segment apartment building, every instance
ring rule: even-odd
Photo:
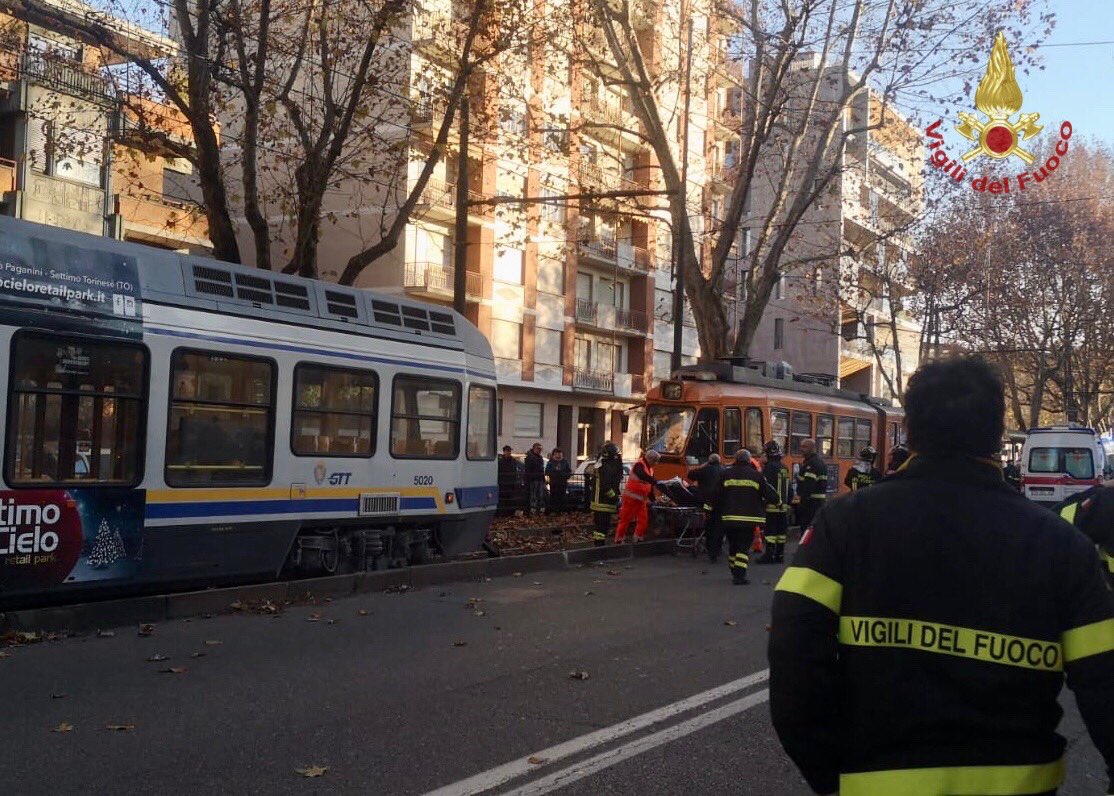
[[[588,68],[570,40],[543,52],[510,52],[499,62],[500,79],[479,78],[471,88],[473,117],[495,120],[470,135],[467,222],[467,315],[492,342],[500,381],[499,442],[521,452],[539,440],[546,450],[559,446],[577,461],[593,456],[606,439],[619,443],[627,456],[637,455],[642,428],[638,408],[653,380],[668,375],[674,337],[670,226],[660,196],[592,201],[584,196],[662,188],[653,153],[642,137],[629,98],[606,67]],[[454,130],[449,158],[439,165],[407,227],[404,244],[366,269],[356,284],[450,305],[453,298],[459,138]],[[742,77],[726,56],[726,35],[698,14],[689,102],[689,194],[696,228],[702,227],[706,182],[722,164],[723,130],[717,130],[729,88]],[[429,86],[441,65],[453,59],[451,3],[443,0],[416,11],[408,26],[412,52],[408,92],[413,101],[409,145],[418,156],[410,160],[408,179],[413,186],[442,112]],[[634,3],[644,49],[662,69],[677,63],[681,41],[680,0],[657,5]],[[349,219],[341,219],[322,243],[324,260],[342,262],[366,241]],[[684,360],[692,363],[699,352],[691,317],[683,328]],[[683,87],[676,84],[674,133],[680,146]]]
[[[137,113],[157,124],[167,138],[189,144],[190,128],[174,109],[130,95],[121,82],[120,64],[104,49],[77,36],[63,24],[47,28],[26,21],[17,3],[0,12],[0,213],[32,221],[166,248],[203,252],[210,250],[205,217],[189,199],[192,165],[152,146],[137,130]],[[174,52],[170,41],[121,21],[115,33],[143,42],[153,54]],[[58,0],[60,17],[93,10],[72,0]]]
[[[892,399],[899,359],[903,382],[918,366],[920,326],[893,301],[909,294],[903,277],[905,260],[910,250],[908,227],[923,211],[923,144],[920,134],[891,106],[885,105],[873,91],[859,93],[843,120],[845,129],[871,129],[852,135],[837,154],[842,166],[820,199],[803,217],[783,262],[808,261],[788,271],[776,287],[749,353],[752,359],[773,363],[788,362],[795,373],[812,375],[853,391]],[[751,218],[763,218],[770,204],[772,178],[754,191]],[[800,61],[799,70],[819,69],[818,56]],[[749,250],[753,234],[746,232],[740,244]],[[775,158],[759,170],[782,168]]]

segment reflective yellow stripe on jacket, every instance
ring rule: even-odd
[[[774,590],[795,593],[812,600],[834,612],[839,615],[842,601],[842,585],[837,581],[828,577],[813,569],[802,567],[788,567],[783,574]]]
[[[1034,765],[942,767],[865,772],[841,774],[839,796],[877,796],[881,794],[900,794],[904,796],[935,796],[939,794],[997,794],[1001,796],[1017,796],[1052,791],[1060,786],[1064,778],[1064,767],[1062,759],[1051,763]]]

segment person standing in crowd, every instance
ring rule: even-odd
[[[540,443],[535,443],[525,456],[525,479],[527,491],[527,501],[529,513],[539,513],[544,511],[546,501],[545,478],[545,462],[542,455],[542,447]]]
[[[803,439],[800,445],[800,451],[804,459],[797,476],[798,514],[798,523],[803,533],[811,524],[814,516],[827,498],[827,466],[816,451],[816,442],[812,439]]]
[[[616,513],[619,500],[619,493],[623,472],[622,463],[618,449],[615,443],[609,441],[602,446],[601,452],[594,468],[591,503],[589,507],[592,512],[594,525],[593,538],[595,546],[602,546],[606,543],[607,535],[610,530],[612,518]]]
[[[1003,474],[1006,481],[1013,488],[1020,493],[1022,490],[1022,485],[1021,481],[1022,477],[1021,471],[1015,460],[1011,459],[1007,463],[1003,468]]]
[[[520,484],[520,465],[513,455],[513,448],[509,445],[505,445],[502,450],[502,454],[499,459],[497,471],[500,496],[500,502],[506,504],[512,500]]]
[[[719,454],[712,453],[706,463],[688,471],[685,477],[696,485],[696,498],[706,505],[710,504],[720,481],[723,468]],[[723,535],[717,514],[713,511],[707,511],[705,519],[705,536],[708,558],[711,563],[716,563],[721,552]]]
[[[1083,532],[1097,547],[1106,573],[1114,589],[1114,479],[1102,485],[1096,486],[1077,494],[1053,507],[1060,516]]]
[[[782,452],[777,442],[772,440],[765,444],[764,452],[766,459],[762,472],[764,476],[774,489],[778,496],[778,500],[766,503],[765,543],[766,547],[763,556],[759,559],[759,563],[776,563],[784,560],[784,549],[787,541],[789,492],[789,472],[782,460]]]
[[[887,467],[885,475],[889,476],[901,469],[909,458],[910,454],[908,448],[903,444],[898,443],[891,451],[889,463]]]
[[[882,480],[883,474],[874,465],[877,455],[876,449],[871,446],[868,446],[861,451],[858,461],[849,469],[844,481],[844,485],[854,492],[862,488],[870,486]]]
[[[572,474],[571,466],[564,456],[563,451],[559,448],[555,448],[551,453],[545,469],[545,474],[549,482],[549,505],[551,511],[561,510],[565,508],[567,484]]]
[[[765,524],[765,505],[778,502],[778,494],[756,467],[750,451],[742,447],[736,452],[735,463],[722,472],[719,484],[711,502],[705,506],[705,510],[717,513],[729,546],[729,568],[735,585],[749,584],[747,573],[749,560],[748,551],[754,535],[754,529]]]
[[[653,469],[660,457],[658,451],[650,450],[644,453],[632,468],[622,492],[615,542],[620,544],[625,540],[629,525],[634,522],[634,542],[643,542],[649,523],[649,509],[656,483]]]
[[[1014,492],[1004,481],[996,456],[1004,428],[1005,403],[1003,379],[997,370],[977,357],[925,363],[909,380],[905,400],[908,443],[914,454],[897,475],[823,507],[802,539],[794,559],[776,587],[769,645],[771,716],[779,739],[814,791],[824,794],[1054,794],[1063,781],[1065,740],[1055,732],[1063,711],[1057,701],[1066,676],[1092,740],[1110,768],[1114,763],[1114,606],[1092,543],[1068,523]]]

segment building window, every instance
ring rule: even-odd
[[[391,455],[399,458],[456,459],[459,452],[459,436],[461,388],[458,382],[401,375],[395,377],[393,389],[391,435]]]
[[[498,249],[495,256],[493,274],[495,281],[513,285],[523,285],[523,252],[516,249]]]
[[[782,349],[784,346],[784,319],[780,318],[776,318],[774,321],[774,349]]]
[[[270,482],[273,445],[275,364],[270,360],[179,349],[173,353],[171,361],[171,401],[167,435],[165,477],[167,485],[175,487],[264,485]]]
[[[9,423],[5,461],[6,479],[11,486],[82,485],[108,484],[117,486],[137,483],[141,478],[143,420],[145,416],[148,351],[136,344],[93,342],[77,338],[18,333],[12,345],[9,396]]]
[[[539,402],[525,402],[519,401],[515,402],[514,429],[513,436],[534,439],[538,439],[544,435],[544,404]]]
[[[775,284],[774,298],[778,300],[784,300],[785,294],[786,277],[783,273],[779,278]]]
[[[496,408],[494,388],[472,384],[469,389],[468,398],[468,415],[466,441],[466,457],[471,460],[491,460],[495,459],[496,439]]]
[[[558,365],[562,364],[562,333],[559,331],[541,328],[537,328],[535,332],[535,361],[539,364]]]
[[[100,186],[105,144],[105,132],[68,126],[59,122],[33,117],[29,120],[27,130],[29,155],[32,169],[42,173],[94,186]]]
[[[791,430],[790,455],[799,455],[801,451],[801,444],[803,440],[809,438],[812,432],[812,414],[805,412],[801,412],[793,411],[791,418]]]
[[[294,369],[294,404],[291,433],[292,452],[296,455],[305,456],[320,455],[342,457],[370,457],[374,452],[378,382],[376,374],[369,371],[342,369],[300,364]]]
[[[541,204],[541,220],[557,224],[565,224],[567,215],[566,201],[562,198],[564,194],[556,189],[546,186],[541,186],[540,195],[543,200]]]
[[[518,323],[503,320],[493,319],[491,323],[491,341],[493,354],[496,358],[509,359],[520,359],[522,355],[521,347],[522,325]]]

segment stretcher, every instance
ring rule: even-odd
[[[659,503],[654,506],[654,513],[660,518],[660,522],[676,534],[675,553],[688,550],[694,558],[704,552],[706,548],[705,530],[706,515],[702,507],[667,505]]]

